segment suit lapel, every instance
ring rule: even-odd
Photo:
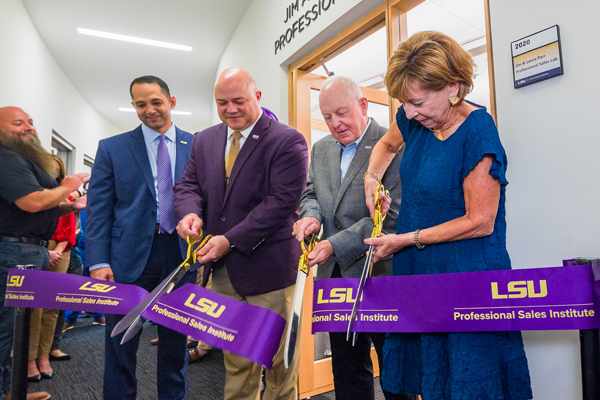
[[[182,176],[185,170],[186,165],[189,154],[190,153],[191,145],[184,137],[183,133],[176,127],[176,136],[175,140],[176,148],[176,153],[175,176],[175,182],[177,182]]]
[[[218,195],[222,205],[224,204],[225,180],[225,151],[228,133],[227,126],[223,123],[217,126],[217,131],[214,135],[213,139],[214,141],[214,146],[210,148],[216,149],[217,153],[214,157],[213,162],[211,167],[212,171],[211,175],[213,180],[213,183],[216,187],[216,192]]]
[[[232,169],[230,178],[226,190],[223,205],[227,200],[232,186],[244,165],[262,139],[268,132],[271,120],[264,112],[250,133],[239,152]],[[224,167],[224,158],[222,164]]]
[[[140,126],[129,134],[129,138],[128,140],[130,149],[144,179],[152,195],[154,199],[156,196],[154,181],[146,147],[146,145],[140,125]]]
[[[375,131],[376,124],[375,120],[371,120],[371,124],[365,135],[357,147],[356,152],[348,168],[337,194],[334,210],[336,210],[340,202],[349,186],[364,165],[370,159],[371,151],[377,142],[377,139],[374,133]]]
[[[331,192],[335,196],[339,193],[341,181],[340,183],[341,172],[340,167],[342,150],[336,143],[334,138],[334,141],[330,143],[330,146],[327,159],[329,160],[327,169],[330,176]],[[336,208],[337,206],[337,197],[336,199]]]

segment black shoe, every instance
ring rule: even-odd
[[[41,378],[46,379],[52,379],[53,375],[53,371],[49,371],[51,372],[40,372]]]
[[[27,378],[27,381],[30,382],[40,382],[41,380],[41,374],[38,374]]]

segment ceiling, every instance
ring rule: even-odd
[[[45,45],[73,85],[95,109],[118,128],[126,132],[140,123],[135,113],[118,111],[120,107],[130,108],[129,84],[135,78],[142,75],[155,75],[166,81],[177,100],[175,111],[188,111],[192,115],[174,115],[173,119],[180,128],[194,133],[211,125],[213,98],[212,93],[219,61],[232,35],[253,0],[235,0],[235,7],[227,7],[224,2],[211,0],[177,0],[169,2],[162,0],[104,0],[100,1],[82,0],[22,0]],[[113,40],[79,34],[76,28],[84,28],[190,46],[194,49],[190,52]]]

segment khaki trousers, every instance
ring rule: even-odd
[[[49,355],[51,348],[55,329],[59,312],[58,310],[42,309],[33,309],[31,317],[29,352],[29,361],[35,360],[42,355]],[[62,258],[56,267],[50,266],[48,270],[54,272],[66,273],[70,259],[70,251],[63,252]],[[53,250],[56,247],[57,243],[51,240],[49,243],[49,250]],[[65,321],[60,321],[61,324]]]
[[[260,385],[262,370],[261,366],[245,358],[229,352],[224,352],[224,361],[226,369],[226,375],[224,393],[225,400],[243,399],[260,400]],[[266,387],[263,396],[263,400],[296,400],[298,396],[298,371],[301,339],[300,334],[297,341],[295,353],[292,364],[289,369],[285,368],[283,359],[285,343],[285,334],[284,334],[274,360],[272,369],[265,371]],[[212,272],[212,290],[227,297],[253,305],[264,307],[278,313],[287,321],[291,312],[295,285],[282,289],[256,296],[242,296],[236,293],[230,281],[225,267],[221,267]]]
[[[204,266],[202,266],[198,269],[197,274],[196,284],[199,286],[202,286],[203,278],[203,272]],[[213,346],[210,345],[201,341],[198,341],[197,348],[202,350],[209,351],[213,349]],[[207,289],[212,291],[212,276],[209,276],[209,278],[205,287]],[[191,339],[195,340],[195,338],[191,337],[188,338]]]

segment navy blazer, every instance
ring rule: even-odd
[[[175,211],[180,219],[188,213],[196,213],[202,218],[205,234],[224,235],[235,248],[217,262],[226,266],[232,284],[237,293],[243,296],[263,294],[290,286],[295,283],[298,262],[301,252],[300,246],[292,235],[293,225],[297,220],[297,210],[301,194],[305,186],[308,160],[307,144],[302,134],[288,126],[273,120],[263,113],[242,146],[234,164],[227,188],[224,181],[225,175],[224,159],[227,136],[226,124],[219,124],[196,134],[193,143],[193,149],[183,177],[175,186]],[[204,282],[215,265],[207,263],[204,269]]]
[[[110,263],[116,282],[131,283],[141,275],[146,265],[150,252],[155,232],[157,206],[153,176],[141,127],[141,125],[134,130],[100,141],[89,185],[86,228],[86,267],[101,263]],[[176,128],[176,150],[175,181],[179,180],[183,174],[191,149],[194,135]],[[183,256],[188,248],[185,242],[180,241]],[[182,261],[174,260],[173,269]]]

